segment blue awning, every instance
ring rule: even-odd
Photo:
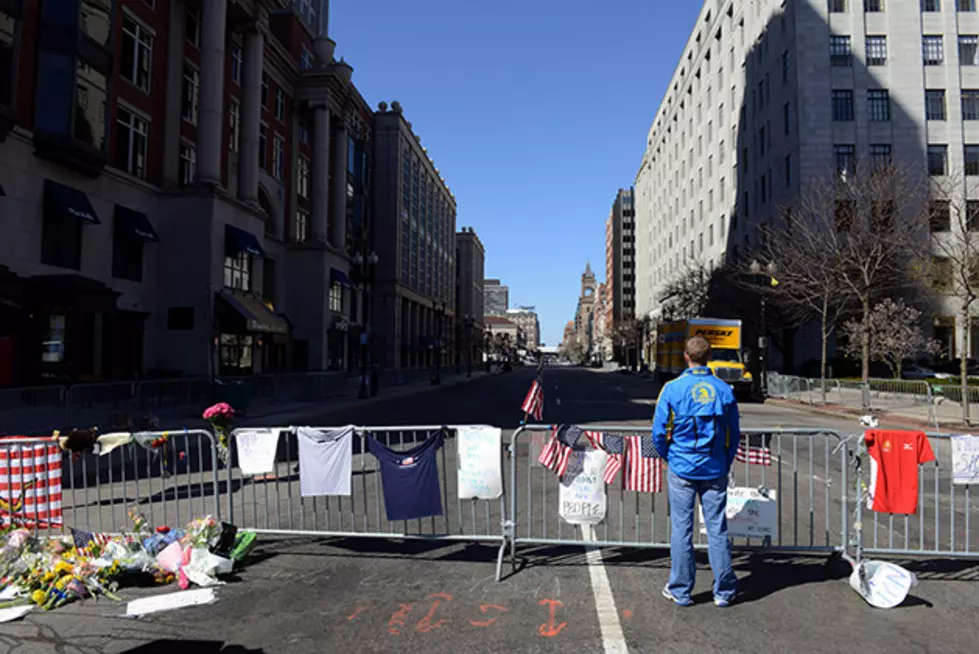
[[[149,242],[158,242],[159,239],[146,214],[128,208],[120,205],[116,205],[114,218],[115,222],[115,229],[123,231],[133,236]]]
[[[346,274],[338,269],[331,268],[331,284],[339,284],[346,288],[353,288]]]
[[[225,251],[227,256],[234,257],[244,252],[256,256],[264,256],[264,252],[257,238],[251,233],[239,228],[225,224]]]
[[[66,186],[49,179],[45,179],[44,192],[44,205],[45,211],[51,211],[63,218],[75,219],[94,224],[102,224],[99,219],[89,199],[85,193],[77,189]]]

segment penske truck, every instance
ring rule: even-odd
[[[738,397],[747,397],[751,394],[752,377],[746,368],[742,352],[742,324],[740,320],[704,318],[695,318],[659,324],[657,328],[656,349],[656,377],[662,384],[674,378],[685,370],[684,349],[686,340],[694,336],[703,336],[712,346],[712,358],[709,365],[715,376],[731,385]]]

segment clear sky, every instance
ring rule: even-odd
[[[511,305],[537,305],[544,343],[558,345],[564,324],[573,317],[581,274],[589,260],[599,279],[604,280],[605,224],[618,187],[631,187],[641,159],[648,129],[701,6],[700,0],[493,0],[331,0],[330,36],[338,42],[337,53],[354,67],[354,82],[370,105],[397,100],[458,200],[457,228],[473,226],[486,248],[486,277],[500,277],[510,288]]]

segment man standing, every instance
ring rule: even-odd
[[[668,486],[672,525],[671,542],[671,575],[662,595],[680,606],[690,606],[696,571],[693,542],[694,499],[699,495],[707,528],[709,561],[714,575],[713,593],[715,606],[724,607],[731,605],[737,590],[737,580],[731,565],[731,552],[726,523],[727,479],[739,445],[740,434],[738,409],[731,386],[715,377],[707,365],[711,357],[711,346],[704,337],[696,336],[686,340],[684,357],[688,368],[677,378],[664,385],[657,401],[652,431],[653,443],[660,456],[669,463]]]

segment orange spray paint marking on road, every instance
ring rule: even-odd
[[[494,624],[498,619],[498,617],[494,617],[485,621],[475,621],[471,618],[467,618],[468,622],[473,626],[478,627],[488,627]],[[484,614],[488,613],[491,610],[496,610],[502,613],[509,610],[505,607],[493,604],[485,604],[480,606],[480,611]]]
[[[541,636],[547,638],[551,638],[556,636],[567,626],[567,622],[555,623],[556,617],[556,607],[563,607],[563,602],[551,599],[544,599],[539,601],[540,606],[549,605],[549,616],[547,622],[539,626],[538,630]]]
[[[622,613],[624,619],[631,619],[633,615],[632,611],[628,609],[624,609]]]
[[[406,619],[413,607],[413,604],[408,604],[400,604],[399,610],[392,614],[388,624],[388,632],[394,635],[400,635],[401,633],[396,627],[406,627]]]
[[[351,621],[355,619],[360,613],[370,608],[367,606],[358,606],[355,610],[351,615],[347,617],[347,621]]]
[[[442,601],[451,601],[453,597],[444,593],[436,593],[428,596],[432,601],[432,605],[427,613],[416,625],[416,630],[423,633],[429,632],[440,627],[446,622],[443,618],[432,623],[432,620],[438,607]]]

